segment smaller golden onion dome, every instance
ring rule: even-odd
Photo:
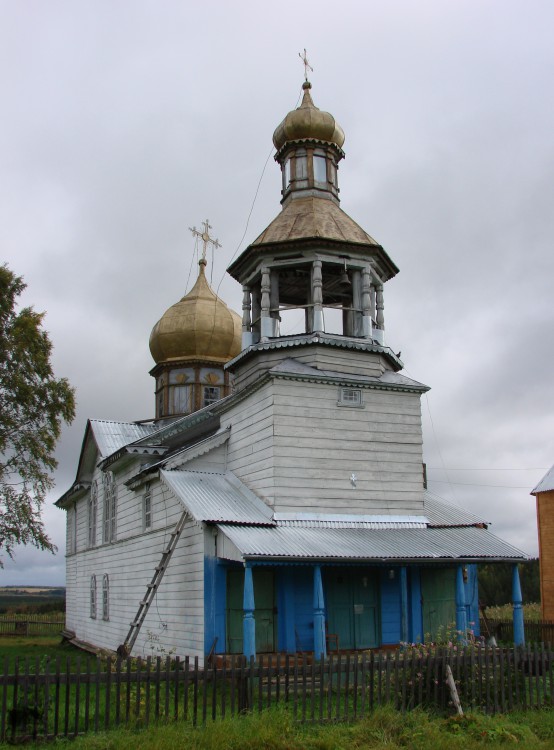
[[[241,350],[241,331],[242,325],[240,316],[229,308],[212,290],[205,277],[206,259],[201,259],[199,263],[200,269],[197,281],[191,291],[178,302],[170,307],[155,325],[152,331],[149,343],[152,356],[157,364],[169,361],[205,360],[210,362],[225,363],[237,355]]]
[[[311,83],[306,80],[303,84],[304,93],[301,105],[296,109],[288,113],[273,134],[273,142],[278,152],[286,142],[304,139],[313,139],[333,143],[341,148],[345,140],[345,133],[332,115],[316,108],[310,95]]]

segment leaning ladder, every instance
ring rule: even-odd
[[[158,589],[186,522],[188,515],[185,510],[179,519],[175,527],[171,533],[169,542],[162,554],[160,562],[156,567],[151,581],[147,586],[146,594],[144,598],[140,603],[137,613],[134,619],[130,624],[130,628],[125,640],[118,650],[119,653],[130,654],[151,605],[156,595]]]

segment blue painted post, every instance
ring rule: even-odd
[[[314,565],[314,587],[313,598],[314,620],[314,658],[319,660],[322,656],[326,657],[325,617],[324,600],[321,570],[320,565]]]
[[[409,643],[408,612],[408,592],[407,569],[404,565],[400,570],[401,605],[401,642],[405,643]]]
[[[525,646],[524,623],[521,586],[518,567],[517,563],[513,565],[512,574],[512,591],[513,613],[514,646]]]
[[[458,640],[465,645],[467,642],[467,614],[465,592],[464,583],[463,566],[458,564],[456,578],[456,628],[458,635]]]
[[[247,658],[256,657],[255,640],[255,624],[254,613],[255,607],[252,568],[248,562],[245,567],[244,589],[243,598],[243,650],[244,654]]]

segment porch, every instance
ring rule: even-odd
[[[400,644],[430,641],[466,640],[469,632],[479,636],[477,566],[472,563],[444,564],[417,564],[321,563],[245,562],[242,566],[214,557],[206,566],[205,587],[205,652],[207,656],[240,655],[257,658],[261,654],[276,662],[277,655],[304,654],[309,661],[337,653],[345,655],[371,650],[393,649]],[[523,622],[517,565],[514,565],[514,613],[518,622],[516,643],[523,644]]]

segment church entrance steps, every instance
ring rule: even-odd
[[[158,589],[180,537],[188,517],[186,510],[180,517],[174,529],[170,534],[169,544],[163,552],[159,564],[155,567],[153,578],[146,586],[146,594],[143,600],[140,601],[137,613],[134,619],[130,624],[130,628],[124,643],[118,647],[117,652],[122,656],[130,654],[135,643],[150,607],[156,595]]]

